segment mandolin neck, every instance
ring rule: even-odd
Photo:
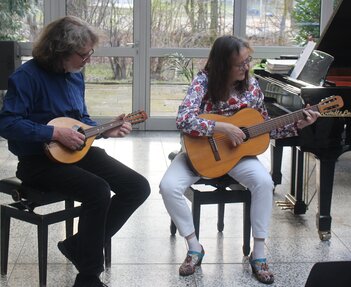
[[[85,137],[88,138],[99,135],[109,130],[119,126],[123,125],[124,121],[125,120],[115,120],[93,127],[84,130]]]

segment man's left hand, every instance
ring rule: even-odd
[[[111,129],[103,133],[103,136],[108,137],[124,137],[129,134],[132,130],[132,126],[130,122],[125,121],[121,126]],[[122,114],[115,119],[119,120],[117,119],[123,120],[125,116],[125,114]]]

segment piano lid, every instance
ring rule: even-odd
[[[315,49],[318,50],[323,51],[333,56],[334,60],[330,68],[351,68],[351,38],[349,34],[344,32],[345,30],[350,29],[351,21],[351,0],[342,0],[339,5],[330,19],[323,32],[319,40],[316,45]]]

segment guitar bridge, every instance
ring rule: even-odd
[[[221,159],[219,154],[218,147],[214,138],[213,137],[209,137],[209,143],[211,147],[214,157],[216,161],[220,161]]]

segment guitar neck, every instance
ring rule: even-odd
[[[298,121],[305,118],[305,116],[302,109],[294,112],[284,115],[271,119],[259,124],[246,128],[247,132],[251,138],[254,137],[267,133],[273,130],[284,126]],[[314,111],[318,111],[318,105],[315,105],[308,108]]]
[[[86,138],[89,138],[94,136],[99,135],[109,130],[122,125],[124,122],[124,120],[113,120],[115,121],[111,121],[98,126],[92,127],[84,130],[84,131]]]

